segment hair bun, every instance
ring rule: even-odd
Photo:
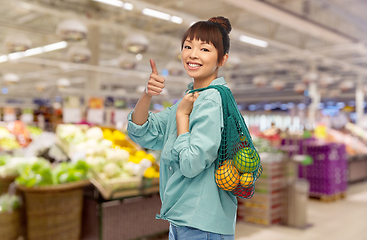
[[[220,16],[216,17],[213,17],[208,20],[210,22],[216,23],[221,25],[226,30],[228,34],[231,32],[232,28],[230,22],[227,18]]]

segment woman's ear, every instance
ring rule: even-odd
[[[228,56],[227,52],[223,57],[221,63],[218,64],[218,67],[220,67],[224,65],[227,61],[229,56]]]

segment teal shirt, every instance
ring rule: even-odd
[[[128,117],[128,132],[130,138],[145,148],[157,150],[162,150],[160,160],[160,195],[162,203],[161,211],[157,218],[167,220],[177,226],[186,226],[196,228],[201,230],[220,234],[231,235],[235,233],[237,205],[237,198],[229,192],[224,191],[217,187],[214,177],[215,171],[215,165],[221,140],[221,131],[223,127],[223,120],[220,93],[214,89],[209,89],[202,92],[195,102],[189,118],[189,132],[177,136],[176,111],[180,101],[171,107],[157,113],[149,113],[148,121],[141,126],[134,124],[131,120],[132,111]],[[211,85],[227,85],[223,77],[213,80]],[[193,90],[193,83],[188,84],[188,90]]]

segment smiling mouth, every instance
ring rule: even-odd
[[[187,65],[191,68],[198,68],[202,66],[202,65],[194,63],[187,63]]]

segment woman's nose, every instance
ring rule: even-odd
[[[196,50],[193,49],[190,54],[189,57],[192,59],[197,59],[198,58]]]

